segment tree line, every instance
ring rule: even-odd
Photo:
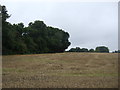
[[[2,53],[3,55],[10,54],[31,54],[48,53],[53,53],[64,52],[68,47],[71,44],[68,39],[69,39],[70,36],[69,33],[64,31],[64,30],[58,28],[50,27],[52,26],[47,26],[43,21],[37,20],[33,22],[30,22],[26,28],[23,23],[14,24],[10,24],[12,23],[6,21],[9,17],[10,19],[10,15],[8,14],[5,6],[1,6],[2,8],[2,10],[0,14],[0,18],[2,15]],[[67,52],[100,52],[105,53],[103,52],[109,53],[109,48],[104,46],[98,46],[100,47],[96,47],[94,51],[94,49],[90,49],[77,47],[76,48],[72,48]],[[120,50],[116,51],[113,51],[113,53],[120,53]]]
[[[111,53],[120,53],[120,50],[116,50]]]
[[[94,49],[96,50],[92,49],[82,48],[78,47],[74,48],[72,48],[67,52],[98,52],[105,53],[109,53],[109,48],[104,46],[99,46]]]
[[[5,6],[2,6],[2,38],[2,53],[3,55],[8,54],[32,54],[43,53],[47,53],[64,52],[66,48],[67,49],[70,44],[71,44],[68,39],[70,37],[69,33],[62,30],[63,29],[56,28],[49,26],[46,25],[43,21],[37,20],[33,22],[30,22],[28,26],[26,28],[23,23],[14,24],[10,24],[12,23],[6,21],[9,17],[10,19],[10,15],[8,14]]]

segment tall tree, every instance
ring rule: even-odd
[[[6,18],[7,19],[11,16],[6,12],[8,12],[5,6],[2,6],[2,21],[3,23],[6,22]]]
[[[61,29],[47,26],[43,21],[38,20],[29,23],[28,27],[25,27],[23,23],[13,24],[13,25],[5,20],[11,16],[7,14],[7,11],[5,6],[3,6],[3,12],[2,10],[3,20],[3,32],[2,30],[3,36],[2,35],[3,41],[3,54],[15,54],[38,53],[43,53],[60,52],[64,52],[66,48],[67,49],[70,44],[69,39],[68,41],[69,35],[69,34]]]

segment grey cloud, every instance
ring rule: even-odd
[[[57,2],[46,2],[48,3],[43,2],[39,3],[35,2],[23,2],[19,3],[15,2],[4,3],[7,7],[8,10],[10,14],[12,14],[11,18],[7,21],[9,21],[13,23],[24,22],[26,26],[29,22],[36,20],[43,20],[47,25],[57,27],[69,32],[70,36],[71,36],[69,40],[70,40],[72,44],[71,45],[69,48],[78,46],[80,47],[95,48],[95,47],[100,45],[104,45],[109,47],[111,51],[114,50],[118,49],[117,44],[118,46],[118,28],[117,30],[118,24],[118,9],[117,2],[83,2],[85,3],[77,2],[72,3],[70,2],[61,2],[63,3]]]

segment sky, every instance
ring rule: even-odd
[[[71,48],[79,47],[82,48],[86,48],[90,49],[91,48],[95,49],[98,46],[107,46],[110,50],[111,51],[117,50],[118,48],[118,4],[117,2],[109,1],[104,1],[100,2],[94,1],[81,1],[83,2],[76,0],[64,0],[58,1],[60,0],[51,0],[53,1],[45,0],[3,0],[1,5],[5,5],[8,11],[8,13],[12,16],[7,20],[13,24],[14,23],[18,23],[23,22],[26,27],[29,23],[30,22],[34,22],[35,20],[39,20],[44,21],[44,23],[48,26],[59,28],[69,33],[70,35],[69,42],[70,40],[71,44],[67,50],[68,50]]]

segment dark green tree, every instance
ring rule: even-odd
[[[89,52],[94,52],[94,49],[90,49]]]
[[[7,19],[11,16],[7,14],[9,13],[6,12],[8,12],[5,6],[2,6],[2,23],[6,22],[6,18]]]
[[[120,50],[116,50],[111,53],[120,53]]]
[[[88,52],[88,49],[87,48],[83,48],[82,47],[81,52]]]
[[[68,51],[71,52],[80,52],[82,50],[78,47],[74,48],[72,48]]]
[[[108,47],[103,46],[99,46],[97,47],[96,47],[95,51],[98,52],[110,53],[109,52],[109,51]]]
[[[35,20],[37,21],[31,22],[29,23],[28,27],[25,27],[23,23],[13,24],[13,25],[5,20],[11,16],[7,14],[7,11],[5,6],[3,6],[2,11],[3,19],[2,17],[3,25],[2,34],[3,50],[2,48],[3,54],[24,54],[39,53],[43,53],[60,52],[64,52],[66,48],[67,49],[70,44],[69,39],[68,41],[69,35],[69,34],[61,29],[47,26],[43,21]]]
[[[88,52],[88,49],[86,48],[81,48],[81,49],[78,47],[74,48],[72,48],[68,51],[71,52]]]

